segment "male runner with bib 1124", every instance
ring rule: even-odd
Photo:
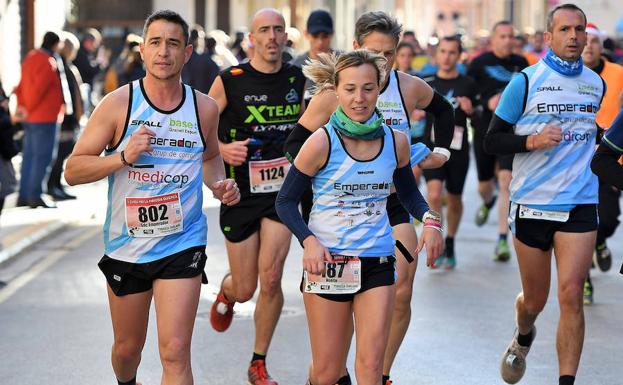
[[[284,17],[275,9],[261,9],[253,17],[249,38],[254,47],[254,54],[250,62],[229,68],[217,77],[209,93],[217,102],[221,116],[219,127],[219,144],[228,175],[237,182],[241,190],[241,202],[234,207],[221,205],[220,226],[226,240],[230,271],[223,279],[221,289],[211,310],[210,319],[212,327],[218,331],[224,331],[231,325],[234,302],[245,302],[253,297],[259,280],[259,294],[254,314],[255,326],[254,351],[248,373],[248,382],[252,385],[268,385],[277,383],[268,375],[265,366],[266,355],[281,312],[284,300],[281,285],[282,271],[291,241],[291,232],[281,222],[275,210],[275,200],[290,166],[283,153],[285,139],[295,126],[304,106],[303,101],[305,78],[300,68],[283,62],[280,56],[287,40]]]

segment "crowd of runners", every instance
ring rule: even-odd
[[[333,22],[329,13],[318,9],[310,14],[305,35],[310,40],[310,50],[289,62],[282,60],[289,43],[284,15],[274,9],[258,9],[249,26],[247,59],[221,70],[205,94],[181,82],[182,69],[194,53],[188,24],[174,11],[156,11],[146,20],[139,49],[146,75],[110,92],[96,106],[66,165],[65,178],[70,185],[109,178],[108,208],[104,230],[105,252],[98,266],[106,277],[114,334],[112,365],[119,384],[136,384],[152,299],[156,306],[159,350],[163,369],[162,384],[192,384],[190,348],[201,283],[205,283],[207,224],[202,208],[203,184],[221,201],[220,227],[225,239],[229,266],[209,315],[214,330],[225,333],[233,321],[234,305],[256,297],[253,352],[249,352],[248,384],[277,385],[267,370],[267,357],[284,302],[281,281],[293,234],[303,249],[301,291],[307,317],[312,361],[307,369],[309,385],[391,385],[391,369],[411,321],[413,286],[419,253],[425,251],[427,268],[455,269],[462,255],[454,242],[462,220],[464,187],[471,157],[476,163],[480,199],[475,224],[482,227],[496,211],[498,241],[491,255],[497,263],[509,263],[513,243],[523,289],[516,297],[516,325],[507,325],[512,340],[501,354],[500,375],[508,384],[518,383],[526,370],[528,353],[536,335],[535,321],[546,303],[550,286],[551,258],[555,256],[560,317],[556,339],[560,385],[574,384],[584,340],[584,305],[593,302],[590,266],[609,271],[613,260],[605,241],[616,230],[623,170],[617,161],[623,152],[623,69],[602,53],[604,36],[577,5],[563,4],[550,10],[540,38],[528,50],[510,22],[500,21],[491,28],[489,47],[468,61],[461,37],[439,37],[424,73],[413,70],[418,47],[396,18],[382,10],[363,13],[356,21],[352,50],[332,51]],[[354,371],[348,373],[347,360],[353,335],[356,340]]]

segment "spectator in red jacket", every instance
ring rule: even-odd
[[[49,170],[57,145],[57,134],[64,104],[57,54],[60,48],[60,38],[55,32],[46,32],[40,49],[35,49],[28,53],[22,64],[21,80],[15,91],[18,99],[18,105],[19,115],[23,116],[24,137],[22,150],[23,154],[19,194],[17,206],[42,207],[54,207],[53,204],[45,202],[42,197],[43,183]]]

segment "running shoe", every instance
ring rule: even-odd
[[[502,239],[500,239],[497,244],[495,248],[494,255],[494,260],[500,262],[505,262],[509,260],[510,258],[510,252],[508,244],[506,240]]]
[[[486,207],[487,206],[483,203],[479,208],[476,214],[475,222],[478,227],[483,226],[487,221],[490,209]]]
[[[593,261],[596,266],[598,266],[601,271],[604,272],[608,271],[611,267],[612,263],[612,259],[611,252],[607,246],[606,242],[596,246],[593,256]]]
[[[256,360],[252,361],[248,369],[248,385],[279,385],[267,372],[266,367],[265,360],[261,359]]]
[[[436,258],[431,267],[431,268],[435,269],[440,268],[445,265],[444,264],[446,259],[446,252],[444,251],[440,256]]]
[[[446,255],[445,263],[444,264],[444,268],[448,270],[453,270],[456,266],[456,258],[454,252],[450,252],[452,253],[445,253]]]
[[[214,330],[219,332],[223,332],[227,330],[231,324],[233,319],[233,310],[235,302],[229,301],[226,297],[223,288],[223,282],[231,273],[227,273],[223,279],[220,290],[215,301],[212,305],[210,313],[210,322]]]
[[[392,381],[388,379],[383,385],[392,385],[393,382]]]
[[[483,202],[479,208],[476,214],[475,222],[478,227],[482,226],[487,222],[490,211],[490,208]],[[493,206],[497,197],[497,196],[492,197],[492,201],[489,206]]]
[[[594,291],[592,283],[590,279],[590,277],[588,277],[584,284],[583,293],[583,301],[584,305],[592,305],[594,301],[593,300],[593,295]]]
[[[500,368],[500,372],[503,380],[509,384],[514,384],[520,381],[524,374],[526,369],[526,357],[530,349],[530,346],[523,346],[519,344],[517,340],[518,334],[518,330],[516,329],[511,342],[502,357]],[[533,326],[532,331],[532,337],[531,344],[536,336],[536,327]]]

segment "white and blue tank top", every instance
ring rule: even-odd
[[[394,242],[391,228],[386,210],[386,201],[393,183],[392,177],[397,165],[397,158],[393,133],[390,128],[384,125],[384,134],[380,151],[374,158],[366,161],[358,160],[349,155],[339,134],[331,125],[327,124],[325,128],[329,139],[330,147],[329,155],[326,163],[313,178],[312,183],[314,202],[310,216],[309,227],[321,243],[332,253],[348,256],[367,257],[378,257],[394,255]]]
[[[152,152],[142,154],[132,167],[125,166],[108,176],[108,206],[104,228],[105,254],[111,258],[132,263],[144,263],[158,260],[193,247],[205,246],[207,241],[207,222],[202,210],[202,160],[205,144],[200,125],[195,94],[191,87],[183,84],[183,96],[179,105],[171,111],[164,111],[156,107],[147,97],[141,79],[130,84],[130,101],[123,135],[118,144],[106,150],[106,155],[111,156],[125,149],[132,134],[144,125],[156,134],[151,140]]]
[[[511,201],[537,208],[568,211],[578,204],[594,204],[598,202],[598,180],[589,167],[595,148],[597,130],[595,116],[599,108],[605,89],[604,81],[594,72],[585,66],[578,76],[566,76],[553,69],[541,59],[538,63],[525,69],[513,78],[504,92],[495,113],[504,120],[515,125],[514,133],[518,135],[533,135],[539,133],[547,124],[554,124],[562,127],[562,141],[553,148],[541,149],[515,154],[513,163],[512,180],[510,185]]]
[[[409,145],[411,142],[411,128],[409,114],[405,106],[404,100],[400,89],[400,85],[397,70],[391,70],[388,74],[388,80],[385,86],[382,90],[377,100],[377,108],[382,114],[384,118],[385,124],[391,128],[404,133],[409,140]]]

